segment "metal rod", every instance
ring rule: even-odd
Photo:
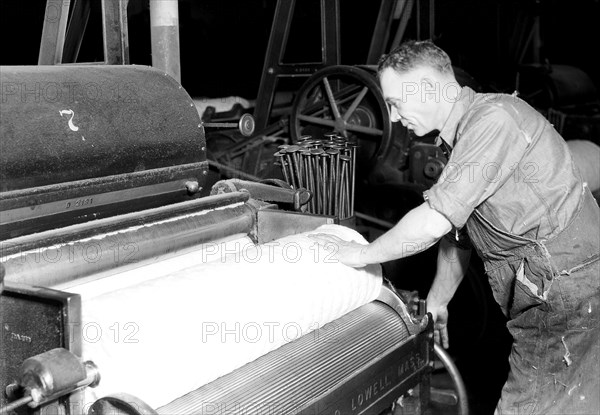
[[[307,189],[308,189],[309,185],[308,168],[307,170],[306,162],[305,161],[307,157],[307,153],[310,151],[303,147],[300,147],[297,153],[298,155],[298,162],[300,165],[301,169],[301,173],[303,186]]]
[[[273,155],[279,159],[279,163],[281,167],[282,173],[284,177],[284,180],[290,185],[289,178],[285,164],[285,162],[283,159],[283,155],[282,153],[278,151]]]
[[[16,409],[29,403],[33,401],[33,400],[32,396],[26,396],[14,401],[3,407],[0,407],[0,414],[8,414],[15,410]]]
[[[38,59],[38,65],[53,65],[62,63],[65,39],[65,35],[67,27],[69,12],[70,1],[60,1],[56,2],[51,0],[47,0],[45,16],[43,23],[41,42]]]
[[[459,414],[469,414],[468,401],[468,397],[465,385],[460,374],[451,357],[440,345],[434,342],[434,352],[436,355],[444,365],[454,383],[455,388],[457,392],[459,404],[458,411]]]
[[[171,76],[181,84],[180,46],[179,45],[179,21],[178,6],[179,2],[170,0],[152,0],[150,3],[150,14],[152,57],[152,66],[160,69]]]
[[[343,155],[339,157],[342,161],[341,189],[340,206],[341,213],[339,218],[347,218],[349,213],[349,177],[348,175],[349,171],[349,167],[350,157]]]
[[[238,123],[215,122],[204,122],[203,125],[205,127],[225,128],[234,128],[238,127]]]
[[[302,153],[304,160],[305,169],[307,176],[307,189],[311,192],[312,196],[310,206],[310,212],[315,214],[316,204],[316,195],[314,189],[314,172],[312,169],[312,160],[311,151],[308,147],[304,147],[304,152]]]
[[[350,159],[346,164],[346,176],[345,187],[346,203],[345,208],[346,206],[346,218],[350,217],[350,179],[349,175],[350,167]]]
[[[321,184],[323,179],[321,175],[321,169],[319,168],[319,164],[320,154],[324,152],[320,147],[315,149],[311,150],[313,168],[316,173],[315,192],[317,196],[317,213],[322,215],[323,198]]]
[[[104,63],[108,65],[127,65],[130,63],[129,58],[129,41],[127,19],[127,10],[128,0],[104,0],[100,2],[102,13],[103,44],[104,58]]]
[[[339,199],[340,213],[339,218],[341,219],[345,219],[346,217],[345,206],[345,200],[346,196],[345,192],[346,188],[345,183],[347,179],[347,176],[346,163],[342,161],[341,168],[340,192],[340,201]]]
[[[338,152],[335,156],[335,178],[336,178],[334,199],[335,201],[335,210],[334,215],[339,218],[340,213],[340,209],[339,198],[341,182],[340,156],[339,149]]]
[[[302,178],[301,171],[302,173],[302,167],[300,164],[299,156],[297,152],[300,148],[300,147],[296,145],[292,145],[286,149],[286,153],[290,154],[290,159],[292,163],[293,174],[298,188],[303,187]]]
[[[314,173],[311,167],[311,156],[310,151],[307,153],[305,153],[305,164],[308,174],[308,178],[309,190],[313,194],[310,202],[311,213],[316,213],[316,195],[314,189]]]
[[[292,159],[291,154],[287,154],[287,149],[283,149],[279,151],[283,154],[286,167],[288,168],[288,174],[289,182],[288,182],[292,187],[297,188],[297,184],[295,180],[293,168],[292,163]]]
[[[328,197],[329,215],[335,215],[335,201],[334,197],[335,191],[335,180],[336,176],[335,165],[335,156],[340,152],[336,149],[330,148],[326,150],[329,157],[329,190]]]
[[[355,143],[351,143],[351,158],[352,156],[351,165],[351,191],[350,196],[351,194],[350,207],[350,216],[354,216],[354,203],[355,189],[356,167],[356,159],[357,149],[358,145]]]
[[[327,160],[325,159],[329,156],[325,152],[321,152],[319,156],[320,156],[320,163],[322,182],[322,188],[323,210],[322,214],[329,214],[329,210],[327,190],[327,184],[329,180],[328,177]]]

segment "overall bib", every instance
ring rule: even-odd
[[[578,209],[566,228],[545,240],[528,239],[499,229],[475,209],[466,224],[470,239],[484,262],[486,272],[495,298],[509,318],[507,326],[514,340],[509,360],[511,369],[495,414],[600,414],[599,328],[600,304],[600,263],[599,258],[600,210],[590,191],[584,186]]]

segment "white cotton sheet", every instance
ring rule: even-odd
[[[345,266],[331,259],[331,254],[320,247],[305,233],[283,238],[265,245],[255,245],[247,238],[209,244],[172,262],[170,270],[149,265],[96,281],[72,287],[68,291],[82,294],[83,359],[95,361],[103,378],[96,389],[86,389],[86,405],[107,394],[123,392],[136,395],[155,409],[230,372],[286,343],[310,332],[373,300],[379,295],[382,279],[380,265],[356,269]],[[325,225],[310,233],[324,232],[336,234],[343,239],[366,242],[355,230],[337,225]]]

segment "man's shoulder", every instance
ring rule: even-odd
[[[542,115],[522,99],[518,97],[516,93],[512,94],[500,93],[473,93],[470,97],[470,104],[465,114],[470,120],[479,119],[482,117],[488,117],[494,121],[501,122],[511,119],[516,121],[523,118],[532,118],[541,117]]]
[[[515,93],[511,94],[505,93],[479,93],[475,92],[469,95],[472,108],[501,108],[508,105],[523,107],[527,107],[530,106]]]

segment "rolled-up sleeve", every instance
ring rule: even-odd
[[[511,177],[527,150],[531,140],[520,128],[508,112],[499,105],[489,104],[477,109],[468,116],[451,156],[437,183],[423,194],[431,207],[443,215],[457,228],[462,228],[475,208],[488,198]]]

